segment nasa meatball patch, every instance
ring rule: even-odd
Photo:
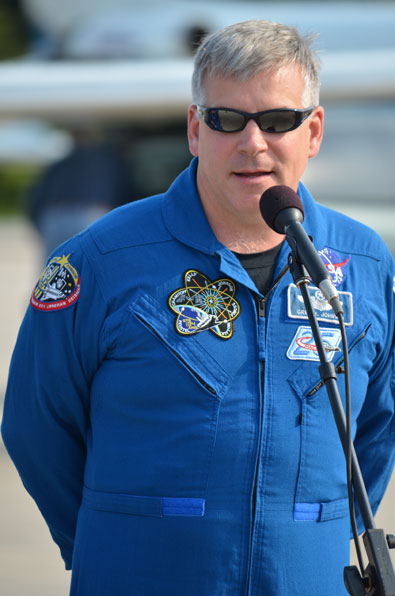
[[[50,260],[33,291],[30,303],[36,309],[42,311],[53,311],[65,308],[75,303],[78,299],[80,292],[80,279],[76,270],[69,261],[70,254],[59,257],[55,257]]]
[[[331,275],[332,281],[336,288],[343,284],[346,279],[347,275],[347,270],[350,259],[349,255],[348,257],[342,258],[333,250],[327,247],[326,247],[321,250],[318,253],[326,268],[330,275]]]

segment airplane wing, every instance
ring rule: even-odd
[[[147,117],[167,118],[171,116],[182,116],[191,101],[190,82],[193,66],[191,58],[156,60],[70,61],[36,62],[30,61],[11,61],[0,64],[0,118],[35,117],[53,120],[63,120],[79,118],[98,118],[107,120],[136,119]],[[395,98],[395,49],[378,49],[367,51],[332,52],[322,56],[322,103],[336,99],[346,100],[388,98]]]

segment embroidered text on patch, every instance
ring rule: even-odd
[[[329,303],[323,295],[320,289],[310,285],[307,289],[310,295],[311,303],[316,315],[318,321],[339,325],[338,319]],[[307,312],[304,303],[301,291],[295,284],[289,284],[287,292],[287,314],[290,319],[308,319]],[[353,297],[351,292],[337,291],[343,307],[343,316],[345,325],[349,326],[353,325]]]
[[[185,274],[184,279],[185,287],[178,289],[169,296],[169,307],[177,314],[176,329],[181,335],[191,335],[202,331],[209,330],[224,340],[233,336],[233,321],[240,315],[240,306],[234,298],[236,288],[234,283],[228,279],[220,279],[212,282],[203,274],[195,270],[188,270]]]
[[[31,296],[31,305],[38,310],[47,311],[59,310],[67,307],[74,303],[78,299],[80,291],[80,280],[77,272],[73,266],[68,261],[70,255],[60,257],[55,257],[50,260],[39,280]]]

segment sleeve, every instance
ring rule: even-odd
[[[82,493],[87,437],[89,430],[89,393],[91,381],[103,357],[102,329],[106,311],[106,306],[87,260],[76,247],[77,239],[63,246],[63,251],[51,259],[32,295],[32,300],[21,326],[12,358],[5,400],[2,429],[4,443],[20,475],[24,485],[37,504],[48,525],[53,538],[59,546],[67,569],[71,569],[71,562],[77,517]],[[65,285],[70,288],[63,295],[59,289]]]
[[[363,406],[357,420],[357,430],[355,440],[355,448],[374,515],[383,497],[394,467],[395,459],[395,311],[395,272],[394,263],[391,257],[390,261],[382,264],[381,271],[386,278],[382,288],[383,303],[380,309],[384,317],[379,333],[376,363],[370,373],[369,383]],[[381,292],[376,292],[377,300]]]

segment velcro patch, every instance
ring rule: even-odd
[[[68,261],[70,255],[60,257],[55,257],[50,260],[39,280],[32,294],[30,303],[36,309],[47,312],[65,308],[73,304],[78,300],[80,292],[80,278],[75,268]]]
[[[322,293],[320,289],[314,286],[308,286],[308,290],[311,301],[312,307],[315,312],[318,321],[329,323],[340,324],[331,306]],[[287,300],[287,314],[290,319],[303,319],[308,320],[308,316],[305,307],[301,291],[295,284],[288,285]],[[353,326],[353,295],[349,292],[338,291],[339,297],[342,304],[344,313],[344,321],[346,326]]]
[[[300,326],[298,329],[286,354],[289,359],[294,360],[319,361],[319,356],[311,328],[308,326]],[[335,353],[340,351],[339,345],[341,341],[341,334],[340,329],[334,328],[320,328],[324,347],[327,353],[327,360],[330,361],[333,359]]]
[[[168,303],[172,311],[178,314],[175,323],[177,332],[184,336],[192,335],[203,331],[209,330],[222,339],[230,339],[233,334],[233,321],[240,315],[240,306],[235,297],[236,287],[233,281],[226,279],[220,279],[213,281],[203,274],[195,270],[188,270],[184,276],[184,287],[178,289],[169,296]]]
[[[326,247],[321,250],[318,253],[332,279],[332,281],[337,289],[346,279],[348,266],[350,261],[350,257],[341,257],[332,249]]]

